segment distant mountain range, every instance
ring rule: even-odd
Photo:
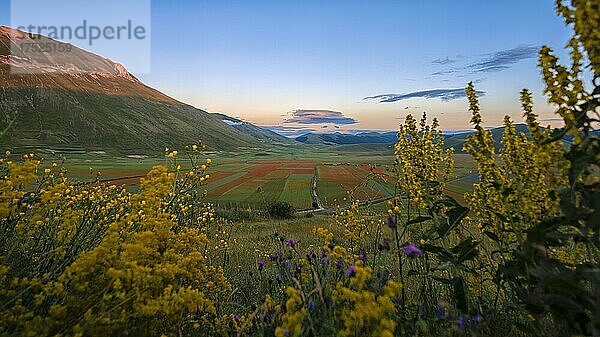
[[[307,144],[316,145],[329,145],[338,146],[356,145],[360,144],[364,145],[369,144],[391,145],[397,142],[397,132],[389,131],[391,132],[367,132],[355,134],[348,134],[339,132],[322,134],[316,133],[308,133],[295,138],[296,141]],[[455,152],[462,152],[462,149],[469,135],[474,133],[474,131],[461,131],[459,132],[444,132],[444,148],[454,147]],[[498,148],[506,127],[497,127],[490,129],[492,136]],[[523,133],[529,137],[529,132],[526,124],[515,124],[515,128],[518,133]],[[566,144],[571,143],[573,136],[566,136],[561,140]],[[600,131],[596,130],[594,134],[600,134]],[[386,148],[381,146],[375,148]]]
[[[288,139],[249,124],[233,125],[222,120],[235,120],[223,115],[214,115],[178,101],[142,83],[120,64],[73,46],[69,52],[26,52],[19,48],[28,43],[57,44],[55,40],[41,36],[35,36],[0,25],[0,139],[0,146],[21,151],[36,150],[100,150],[122,153],[142,153],[162,151],[165,146],[178,147],[201,140],[212,150],[232,150],[245,147],[254,148],[267,148],[266,142],[290,143]]]
[[[322,134],[316,133],[308,133],[295,138],[296,141],[307,144],[337,145],[360,144],[387,144],[396,143],[397,139],[397,132],[369,132],[354,134],[348,134],[339,132]]]

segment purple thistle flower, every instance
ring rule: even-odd
[[[325,250],[323,250],[321,256],[320,255],[320,260],[323,265],[326,265],[328,260],[327,254],[326,254]]]
[[[281,259],[283,255],[281,253],[277,252],[276,253],[272,253],[269,257],[270,260],[273,261],[277,261]]]
[[[275,277],[275,278],[278,283],[282,283],[283,281],[283,276],[279,274],[278,273]]]
[[[340,268],[341,268],[343,263],[342,259],[338,258],[335,262],[335,267],[339,269]]]
[[[410,257],[420,257],[422,254],[421,250],[412,244],[409,244],[403,248],[403,252]]]
[[[261,271],[263,270],[265,265],[265,261],[261,259],[257,260],[257,262],[258,270]]]
[[[285,247],[289,248],[293,248],[297,243],[298,241],[295,239],[288,239],[285,243]]]
[[[312,300],[311,299],[308,303],[308,309],[312,311],[313,310],[317,307],[317,303]]]
[[[235,320],[238,321],[240,320],[241,316],[239,314],[235,314],[234,317]]]
[[[465,316],[459,316],[456,322],[459,326],[459,327],[463,332],[466,328],[466,326],[467,320]]]
[[[384,239],[382,242],[378,243],[378,249],[381,251],[389,251],[391,247],[391,242],[389,238],[384,238]]]
[[[356,266],[353,265],[349,267],[345,272],[348,277],[352,277],[356,274],[355,273]]]
[[[398,226],[397,225],[394,217],[388,217],[388,223],[387,223],[389,228],[394,229]]]
[[[480,323],[482,320],[483,322],[483,317],[479,314],[477,314],[474,318],[475,322]]]
[[[364,262],[365,264],[367,261],[367,254],[364,252],[358,252],[358,259]]]
[[[440,307],[438,307],[436,311],[436,315],[438,319],[443,319],[444,317],[444,308]]]

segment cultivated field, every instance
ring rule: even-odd
[[[299,210],[313,208],[313,200],[311,189],[315,178],[319,200],[324,207],[334,207],[340,205],[347,205],[352,199],[361,201],[394,195],[394,182],[393,157],[386,155],[353,156],[350,161],[347,156],[342,163],[340,153],[330,152],[303,159],[279,153],[263,158],[257,159],[255,154],[247,153],[234,157],[228,153],[210,154],[214,164],[209,168],[210,179],[205,187],[207,200],[219,207],[251,208],[262,208],[268,203],[274,201],[286,201]],[[162,164],[174,165],[164,158],[154,157],[117,157],[93,155],[71,155],[65,163],[68,172],[68,176],[83,181],[109,181],[119,185],[125,185],[131,192],[136,192],[141,178],[155,165]],[[455,174],[447,185],[447,191],[461,201],[463,193],[470,190],[479,177],[473,172],[474,165],[471,157],[463,154],[455,154]],[[187,168],[186,161],[181,159],[182,170]],[[48,156],[47,160],[57,160]],[[366,164],[370,161],[377,164]]]

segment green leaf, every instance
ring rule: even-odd
[[[447,233],[453,229],[466,217],[469,212],[469,208],[465,207],[459,205],[459,206],[452,208],[446,212],[447,221],[441,223],[437,230],[439,237],[444,237]]]
[[[494,233],[489,231],[486,231],[483,233],[491,239],[497,242],[500,242],[500,240],[498,236]]]
[[[433,253],[434,254],[442,261],[452,261],[454,257],[452,253],[446,249],[442,247],[436,246],[429,244],[425,244],[422,248],[424,251]]]
[[[452,280],[446,278],[434,276],[432,276],[433,279],[441,283],[448,284],[448,285],[452,285]]]
[[[465,261],[474,259],[478,256],[479,252],[477,248],[479,243],[471,238],[467,238],[457,245],[451,249],[452,253],[456,256],[456,260],[457,264],[459,264]]]
[[[468,308],[467,299],[466,293],[464,285],[464,280],[462,276],[452,279],[453,290],[454,294],[454,298],[456,302],[457,308],[463,313],[468,312]]]
[[[433,218],[426,216],[418,216],[418,217],[407,222],[407,225],[415,224],[420,223],[431,220]]]
[[[441,271],[446,270],[450,267],[451,263],[449,262],[445,262],[447,263],[444,263],[440,265],[439,265],[434,269]]]

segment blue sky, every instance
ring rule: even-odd
[[[393,130],[408,113],[419,114],[423,111],[440,119],[443,129],[467,129],[469,117],[461,89],[472,80],[483,95],[481,99],[486,123],[491,126],[500,124],[505,113],[520,121],[518,96],[521,88],[526,87],[533,91],[537,110],[543,119],[551,119],[553,110],[545,104],[535,51],[544,43],[564,54],[563,50],[570,33],[553,9],[554,0],[450,1],[436,0],[404,1],[181,1],[152,1],[151,22],[151,71],[145,74],[136,74],[146,83],[184,102],[212,112],[220,112],[262,125],[270,125],[292,132],[303,130],[348,130],[352,129]],[[0,0],[0,23],[9,25],[8,0]]]

